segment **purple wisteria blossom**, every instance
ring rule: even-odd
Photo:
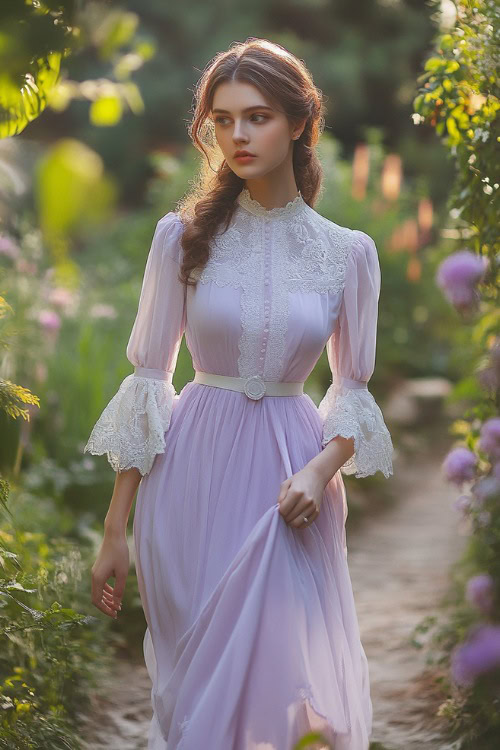
[[[447,480],[460,486],[465,481],[474,480],[477,463],[477,456],[471,451],[464,447],[458,447],[451,450],[447,455],[442,464]]]
[[[493,417],[484,422],[481,428],[479,444],[479,449],[483,451],[493,458],[500,459],[500,417]]]
[[[480,625],[469,635],[468,639],[453,652],[451,662],[451,671],[452,677],[456,684],[470,686],[478,676],[500,666],[500,625]]]
[[[450,255],[440,264],[436,276],[436,281],[446,297],[457,309],[465,309],[473,306],[478,300],[478,295],[475,286],[483,276],[488,265],[488,258],[479,256],[468,250],[461,250]]]
[[[485,573],[474,576],[468,580],[466,588],[466,600],[480,610],[484,614],[490,614],[493,605],[494,593],[494,583],[492,577]]]

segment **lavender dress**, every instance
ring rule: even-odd
[[[152,682],[152,716],[148,750],[290,750],[299,737],[311,730],[322,731],[337,750],[367,750],[372,719],[368,666],[360,637],[348,566],[345,527],[347,505],[341,470],[327,484],[318,518],[305,529],[294,529],[282,519],[277,502],[281,482],[303,468],[334,436],[354,437],[355,453],[341,469],[360,478],[380,471],[388,478],[392,472],[392,442],[382,414],[366,384],[374,371],[380,271],[376,245],[368,234],[332,223],[307,205],[300,194],[284,207],[267,210],[243,189],[229,228],[215,237],[207,266],[192,273],[199,283],[186,291],[178,279],[183,223],[174,211],[158,221],[147,261],[138,310],[126,352],[136,371],[125,378],[95,425],[84,451],[106,455],[115,471],[137,467],[143,476],[137,494],[134,528],[138,582],[147,624],[143,652]],[[171,382],[183,333],[196,370],[245,378],[258,375],[264,380],[305,381],[326,346],[333,379],[318,408],[308,395],[250,397],[245,393],[189,381],[178,395]]]

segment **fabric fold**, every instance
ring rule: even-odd
[[[149,747],[158,750],[169,747],[185,750],[204,746],[204,738],[210,737],[214,747],[279,748],[284,737],[289,748],[308,731],[319,731],[339,750],[366,747],[371,714],[365,715],[369,704],[366,659],[364,652],[353,652],[343,630],[341,600],[327,553],[322,554],[321,534],[312,526],[302,535],[284,524],[277,504],[268,509],[258,521],[194,622],[177,643],[175,666],[167,682],[163,682],[157,672],[155,649],[159,636],[147,630],[144,645],[145,660],[152,680],[152,698],[156,718],[155,731],[151,731]],[[284,712],[278,716],[265,690],[266,674],[280,674]],[[327,601],[323,596],[324,577],[329,572],[333,596]],[[366,702],[356,701],[350,686],[357,684]],[[325,622],[335,623],[335,638]],[[231,674],[235,675],[234,685],[228,686],[227,681]],[[226,697],[221,703],[217,697],[224,693]],[[252,695],[251,712],[247,698]],[[249,713],[241,716],[243,705]],[[243,682],[236,676],[245,674]],[[325,619],[317,617],[322,610]]]

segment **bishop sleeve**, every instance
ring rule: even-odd
[[[135,467],[144,475],[151,470],[155,456],[165,450],[164,433],[168,430],[176,394],[172,381],[186,321],[185,288],[178,278],[181,259],[181,247],[182,221],[173,211],[158,220],[146,264],[137,312],[126,350],[126,356],[134,368],[134,372],[125,377],[116,393],[105,408],[93,429],[83,452],[101,455],[105,453],[114,470],[119,472]]]
[[[318,407],[323,423],[322,446],[337,436],[354,437],[354,453],[340,469],[345,474],[363,478],[380,470],[386,478],[393,473],[392,461],[393,445],[381,411],[367,385],[373,373],[375,365],[377,322],[381,275],[376,244],[370,236],[359,230],[353,230],[353,242],[347,261],[345,282],[342,301],[335,329],[326,345],[328,359],[332,374],[332,382]]]

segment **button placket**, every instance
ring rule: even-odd
[[[259,360],[261,374],[263,372],[265,355],[269,336],[270,308],[270,291],[269,291],[271,275],[271,218],[264,217],[264,306],[264,324],[261,350]]]

